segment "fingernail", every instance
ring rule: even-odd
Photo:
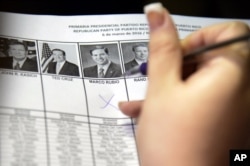
[[[147,16],[148,21],[151,32],[152,31],[156,29],[162,25],[164,21],[164,17],[163,13],[164,9],[163,5],[159,2],[160,3],[155,3],[149,4],[145,6],[144,7],[144,12]]]

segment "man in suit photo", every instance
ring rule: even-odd
[[[140,65],[145,62],[147,62],[148,56],[148,47],[147,45],[143,43],[138,43],[140,44],[136,44],[132,46],[132,50],[134,54],[134,59],[130,60],[129,62],[125,63],[125,70],[127,71],[136,66]]]
[[[54,61],[49,63],[48,66],[48,73],[64,75],[77,76],[79,76],[79,69],[77,65],[70,62],[66,60],[66,54],[64,50],[60,49],[53,49],[52,51],[52,55],[54,59]]]
[[[28,53],[27,46],[22,42],[15,40],[11,40],[8,45],[8,51],[7,49],[8,56],[0,58],[0,68],[11,69],[17,70],[28,71],[38,72],[37,61],[29,58],[27,57]]]
[[[93,60],[96,64],[96,65],[89,67],[85,68],[84,71],[84,76],[87,77],[103,78],[107,78],[120,77],[122,74],[120,65],[113,62],[109,59],[109,49],[102,46],[95,46],[94,48],[90,50],[90,53]]]

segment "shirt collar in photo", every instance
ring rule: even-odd
[[[23,59],[25,60],[17,61],[13,58],[13,67],[15,67],[18,62],[21,69],[21,67],[22,67],[27,58]]]
[[[148,61],[144,61],[137,59],[134,60],[140,65],[145,62],[146,62]]]

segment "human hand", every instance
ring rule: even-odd
[[[167,10],[163,9],[156,11],[152,11],[147,13],[150,29],[148,76],[149,78],[146,96],[144,101],[121,102],[119,106],[123,113],[127,115],[138,119],[138,126],[136,130],[136,136],[138,147],[138,151],[142,166],[164,166],[169,165],[173,166],[180,165],[180,166],[229,165],[229,150],[250,148],[247,142],[249,138],[250,108],[250,68],[249,53],[250,55],[249,43],[245,42],[241,42],[208,52],[204,53],[199,62],[197,70],[185,79],[182,79],[182,56],[196,48],[216,43],[245,34],[250,32],[248,25],[242,22],[227,22],[209,26],[193,33],[180,42],[175,26]]]

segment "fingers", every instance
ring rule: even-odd
[[[220,95],[225,96],[230,96],[230,94],[223,94],[228,93],[237,92],[236,88],[242,87],[242,85],[246,76],[249,78],[249,74],[246,73],[250,71],[250,67],[246,65],[249,63],[249,58],[250,50],[248,41],[241,41],[233,44],[204,53],[204,55],[200,56],[202,62],[199,64],[199,68],[187,81],[188,85],[193,84],[191,85],[197,89],[205,89],[213,87],[218,89],[215,93],[220,92]],[[182,41],[183,52],[187,53],[191,51],[196,48],[216,43],[240,36],[241,36],[250,32],[248,25],[242,22],[226,22],[204,28],[190,35]],[[218,95],[215,96],[219,97]]]
[[[236,22],[238,21],[232,22],[227,22],[215,24],[201,29],[191,34],[181,41],[184,55],[198,48],[213,44],[220,42],[237,37],[244,35],[249,33],[249,28],[247,24],[242,22]],[[245,66],[241,63],[245,63],[247,55],[249,52],[248,43],[245,41],[242,42],[234,43],[230,45],[210,51],[204,53],[204,55],[197,57],[199,65],[202,66],[200,69],[205,69],[205,66],[209,67],[209,70],[212,72],[210,64],[215,61],[217,56],[222,57],[223,55],[226,61],[230,60],[231,62],[238,63],[239,66]],[[198,70],[194,76],[200,77],[205,75],[200,71],[204,70]],[[197,75],[200,73],[200,76]],[[242,58],[242,56],[246,58]]]
[[[150,29],[150,35],[149,50],[150,54],[149,56],[148,75],[150,79],[149,81],[149,86],[151,86],[150,84],[153,84],[152,87],[159,87],[158,85],[169,83],[170,84],[174,83],[180,79],[180,73],[181,59],[182,55],[181,52],[181,48],[179,38],[174,24],[170,15],[166,9],[162,7],[161,3],[155,3],[145,6],[144,11],[146,13]]]
[[[184,55],[192,51],[197,48],[213,44],[230,39],[236,37],[241,36],[247,33],[249,33],[249,28],[247,24],[242,22],[234,21],[235,22],[229,21],[231,22],[225,22],[212,25],[203,28],[189,35],[184,39],[181,42],[181,43],[183,50]]]
[[[133,118],[137,118],[139,116],[141,109],[143,101],[141,100],[137,100],[139,101],[122,102],[119,103],[119,107],[120,109],[124,114]]]

